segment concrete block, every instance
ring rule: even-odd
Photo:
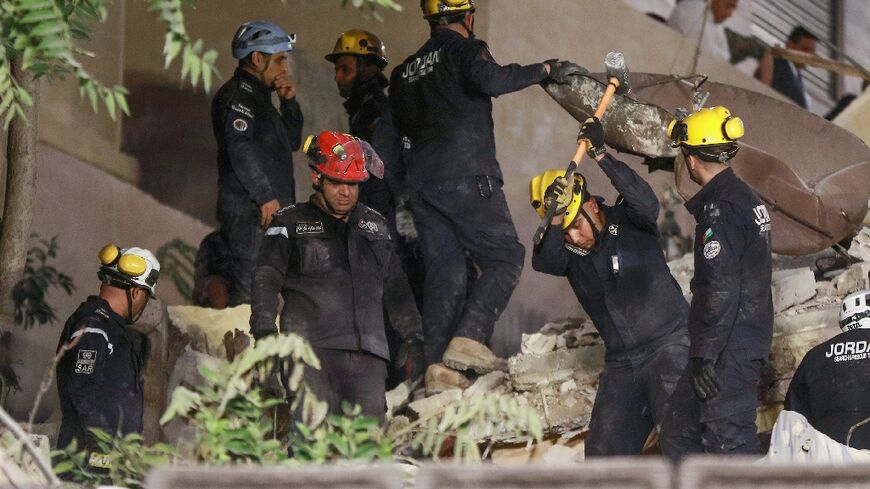
[[[420,419],[426,419],[441,412],[446,406],[454,402],[460,401],[463,397],[463,391],[459,389],[451,389],[435,395],[412,402],[408,405],[408,409],[416,415]]]
[[[272,467],[181,467],[156,469],[148,476],[145,486],[151,489],[282,489],[290,487],[297,489],[402,489],[404,476],[401,469],[395,465],[382,464],[367,466],[337,466],[319,465],[293,469]]]
[[[245,333],[249,331],[250,305],[244,304],[239,306],[222,310],[190,306],[171,306],[167,308],[170,320],[175,327],[191,339],[191,347],[195,350],[221,357],[225,357],[224,337],[228,332],[232,334],[237,328]]]
[[[444,488],[459,489],[541,489],[624,488],[671,489],[671,468],[665,460],[658,458],[611,458],[596,460],[573,466],[540,466],[532,465],[512,467],[487,466],[425,465],[419,471],[416,485],[416,489],[440,489]]]
[[[590,384],[595,382],[604,365],[604,348],[602,344],[572,349],[562,349],[542,354],[516,355],[508,359],[508,367],[512,385],[517,390],[522,391],[534,389],[542,384],[560,383],[573,378],[580,384]]]
[[[816,294],[816,285],[814,273],[809,267],[803,268],[777,271],[773,273],[772,284],[772,294],[773,298],[774,312],[778,313],[786,309],[795,305],[801,304],[813,298]]]
[[[848,253],[851,256],[862,261],[870,262],[870,227],[864,227],[853,239],[849,248]]]
[[[708,455],[690,457],[681,464],[676,479],[676,487],[685,488],[712,489],[743,487],[763,487],[767,489],[793,489],[798,487],[802,489],[845,488],[870,487],[870,473],[867,469],[867,464],[840,465],[815,463],[759,463],[757,457],[725,457]]]
[[[400,409],[408,403],[412,394],[411,385],[411,381],[405,381],[386,393],[386,405],[387,417],[390,418]]]

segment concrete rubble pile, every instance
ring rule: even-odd
[[[496,437],[497,446],[491,456],[496,463],[514,464],[530,461],[561,462],[582,460],[583,444],[597,388],[598,377],[604,366],[604,348],[601,340],[588,318],[576,318],[547,324],[536,333],[523,335],[520,353],[508,358],[508,372],[495,372],[479,377],[464,391],[458,389],[423,398],[406,382],[387,395],[389,430],[400,429],[412,421],[438,415],[450,405],[483,393],[496,393],[515,397],[538,412],[544,428],[545,442],[529,450],[515,440]],[[792,376],[805,353],[815,345],[839,333],[838,306],[843,297],[856,290],[870,286],[870,228],[864,228],[856,237],[849,251],[855,262],[829,280],[818,281],[811,267],[793,265],[808,262],[784,257],[776,257],[772,290],[775,313],[773,346],[760,391],[759,430],[770,431],[780,410]],[[167,397],[177,385],[194,385],[202,381],[197,369],[204,364],[213,367],[244,347],[248,339],[244,334],[250,312],[247,306],[220,311],[184,306],[168,307],[170,350],[175,351],[163,391]],[[669,263],[672,273],[689,300],[689,286],[693,273],[693,258],[690,253]],[[184,437],[184,427],[174,426],[163,431],[174,442]]]

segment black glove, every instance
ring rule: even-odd
[[[590,117],[582,124],[578,136],[578,143],[585,140],[587,143],[587,154],[594,159],[606,152],[603,127],[599,119],[595,117]]]
[[[588,74],[588,70],[587,70],[581,66],[569,61],[563,61],[556,59],[551,59],[544,62],[550,66],[550,71],[547,79],[559,84],[567,84],[571,82],[571,77],[577,75],[583,75]]]
[[[697,358],[692,358],[692,368],[693,386],[698,397],[703,401],[709,400],[717,395],[720,389],[719,385],[715,378],[715,361],[711,359]]]
[[[394,363],[395,366],[403,369],[406,380],[414,380],[422,376],[425,370],[425,358],[423,346],[423,337],[419,334],[415,334],[405,339],[399,350]]]
[[[544,196],[545,204],[547,208],[554,205],[556,206],[554,215],[558,216],[564,213],[573,198],[572,192],[568,189],[568,180],[564,177],[559,177],[553,181],[547,189]]]

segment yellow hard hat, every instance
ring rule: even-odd
[[[691,153],[698,154],[703,160],[724,162],[729,160],[736,154],[737,148],[736,141],[744,135],[745,130],[742,120],[738,117],[732,115],[728,109],[722,106],[710,108],[703,108],[681,120],[675,119],[668,126],[668,136],[672,139],[674,147],[685,146]]]
[[[545,217],[547,206],[544,198],[547,190],[552,183],[558,178],[566,176],[566,170],[556,170],[550,169],[539,175],[534,176],[530,182],[530,203],[541,218]],[[581,173],[574,173],[574,184],[571,189],[572,195],[572,199],[565,212],[565,216],[562,222],[562,228],[567,229],[573,222],[579,213],[582,205],[589,199],[588,191],[585,179]]]
[[[384,44],[377,36],[370,32],[359,29],[353,29],[345,32],[340,35],[336,42],[332,52],[325,56],[326,60],[333,62],[341,56],[346,55],[353,55],[367,57],[373,59],[378,66],[382,69],[388,64]]]
[[[423,17],[429,20],[433,20],[443,16],[465,12],[474,12],[474,0],[421,0],[421,8],[423,12]]]

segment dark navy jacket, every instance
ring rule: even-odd
[[[480,175],[503,179],[496,157],[491,98],[519,90],[543,81],[547,76],[543,63],[524,66],[514,64],[501,66],[495,62],[485,42],[475,39],[467,39],[451,29],[433,29],[430,38],[421,48],[393,70],[390,82],[390,99],[400,132],[409,137],[412,145],[408,181],[413,188],[420,188],[425,182]]]
[[[212,102],[212,117],[213,129],[218,146],[218,218],[253,213],[258,215],[260,205],[276,198],[283,207],[295,202],[295,188],[292,153],[300,148],[303,118],[298,102],[281,100],[280,111],[276,110],[271,101],[271,89],[243,70],[238,68],[233,77],[219,89]]]
[[[329,216],[312,203],[308,202],[288,207],[276,213],[263,241],[254,275],[252,298],[251,333],[256,339],[275,332],[278,292],[283,296],[284,304],[281,315],[282,330],[296,333],[306,338],[315,347],[355,351],[363,350],[389,361],[384,315],[384,309],[389,315],[390,323],[404,339],[421,332],[421,319],[385,220],[380,214],[361,204],[351,212],[348,224]]]
[[[770,215],[751,188],[728,168],[716,176],[684,205],[696,219],[694,254],[695,273],[691,283],[693,297],[690,309],[689,330],[691,341],[691,356],[716,360],[724,350],[744,350],[748,359],[767,359],[772,341],[773,311],[771,289]]]
[[[87,428],[92,427],[99,428],[112,435],[141,432],[144,396],[141,375],[144,363],[139,349],[134,346],[136,333],[127,329],[125,319],[113,311],[105,300],[97,296],[91,296],[81,304],[65,324],[59,340],[58,349],[72,339],[80,337],[76,346],[64,354],[56,369],[57,381],[62,417],[57,446],[65,447],[75,438],[79,449],[97,450],[96,442]]]
[[[588,255],[582,256],[565,243],[561,225],[550,226],[541,245],[534,251],[532,265],[536,271],[558,276],[567,276],[575,294],[601,335],[606,348],[606,359],[639,362],[654,348],[676,337],[685,338],[688,306],[679,286],[671,274],[662,251],[656,222],[659,209],[658,201],[652,189],[638,174],[624,163],[607,155],[598,163],[621,197],[615,206],[600,205],[606,217],[605,229],[601,231],[599,240]],[[581,214],[576,219],[585,219]]]
[[[806,109],[808,106],[801,77],[794,73],[787,60],[780,58],[775,58],[774,63],[774,70],[773,74],[772,87],[795,102],[799,106]]]
[[[391,124],[389,100],[384,90],[388,82],[381,74],[371,79],[358,85],[344,103],[345,108],[349,118],[349,134],[372,144],[373,148],[384,161],[385,165],[394,165],[399,162],[389,161],[383,158],[391,153],[378,147],[373,139],[375,132],[385,124]],[[360,185],[359,202],[375,210],[384,216],[389,218],[395,205],[390,192],[390,188],[385,180],[376,178],[371,178]]]
[[[870,391],[867,387],[867,380],[870,376],[870,329],[857,329],[842,333],[810,350],[801,362],[792,379],[785,401],[784,408],[804,415],[813,427],[837,441],[845,444],[849,429],[854,425],[870,417]],[[870,449],[870,426],[865,425],[854,430],[850,443],[853,448]]]

